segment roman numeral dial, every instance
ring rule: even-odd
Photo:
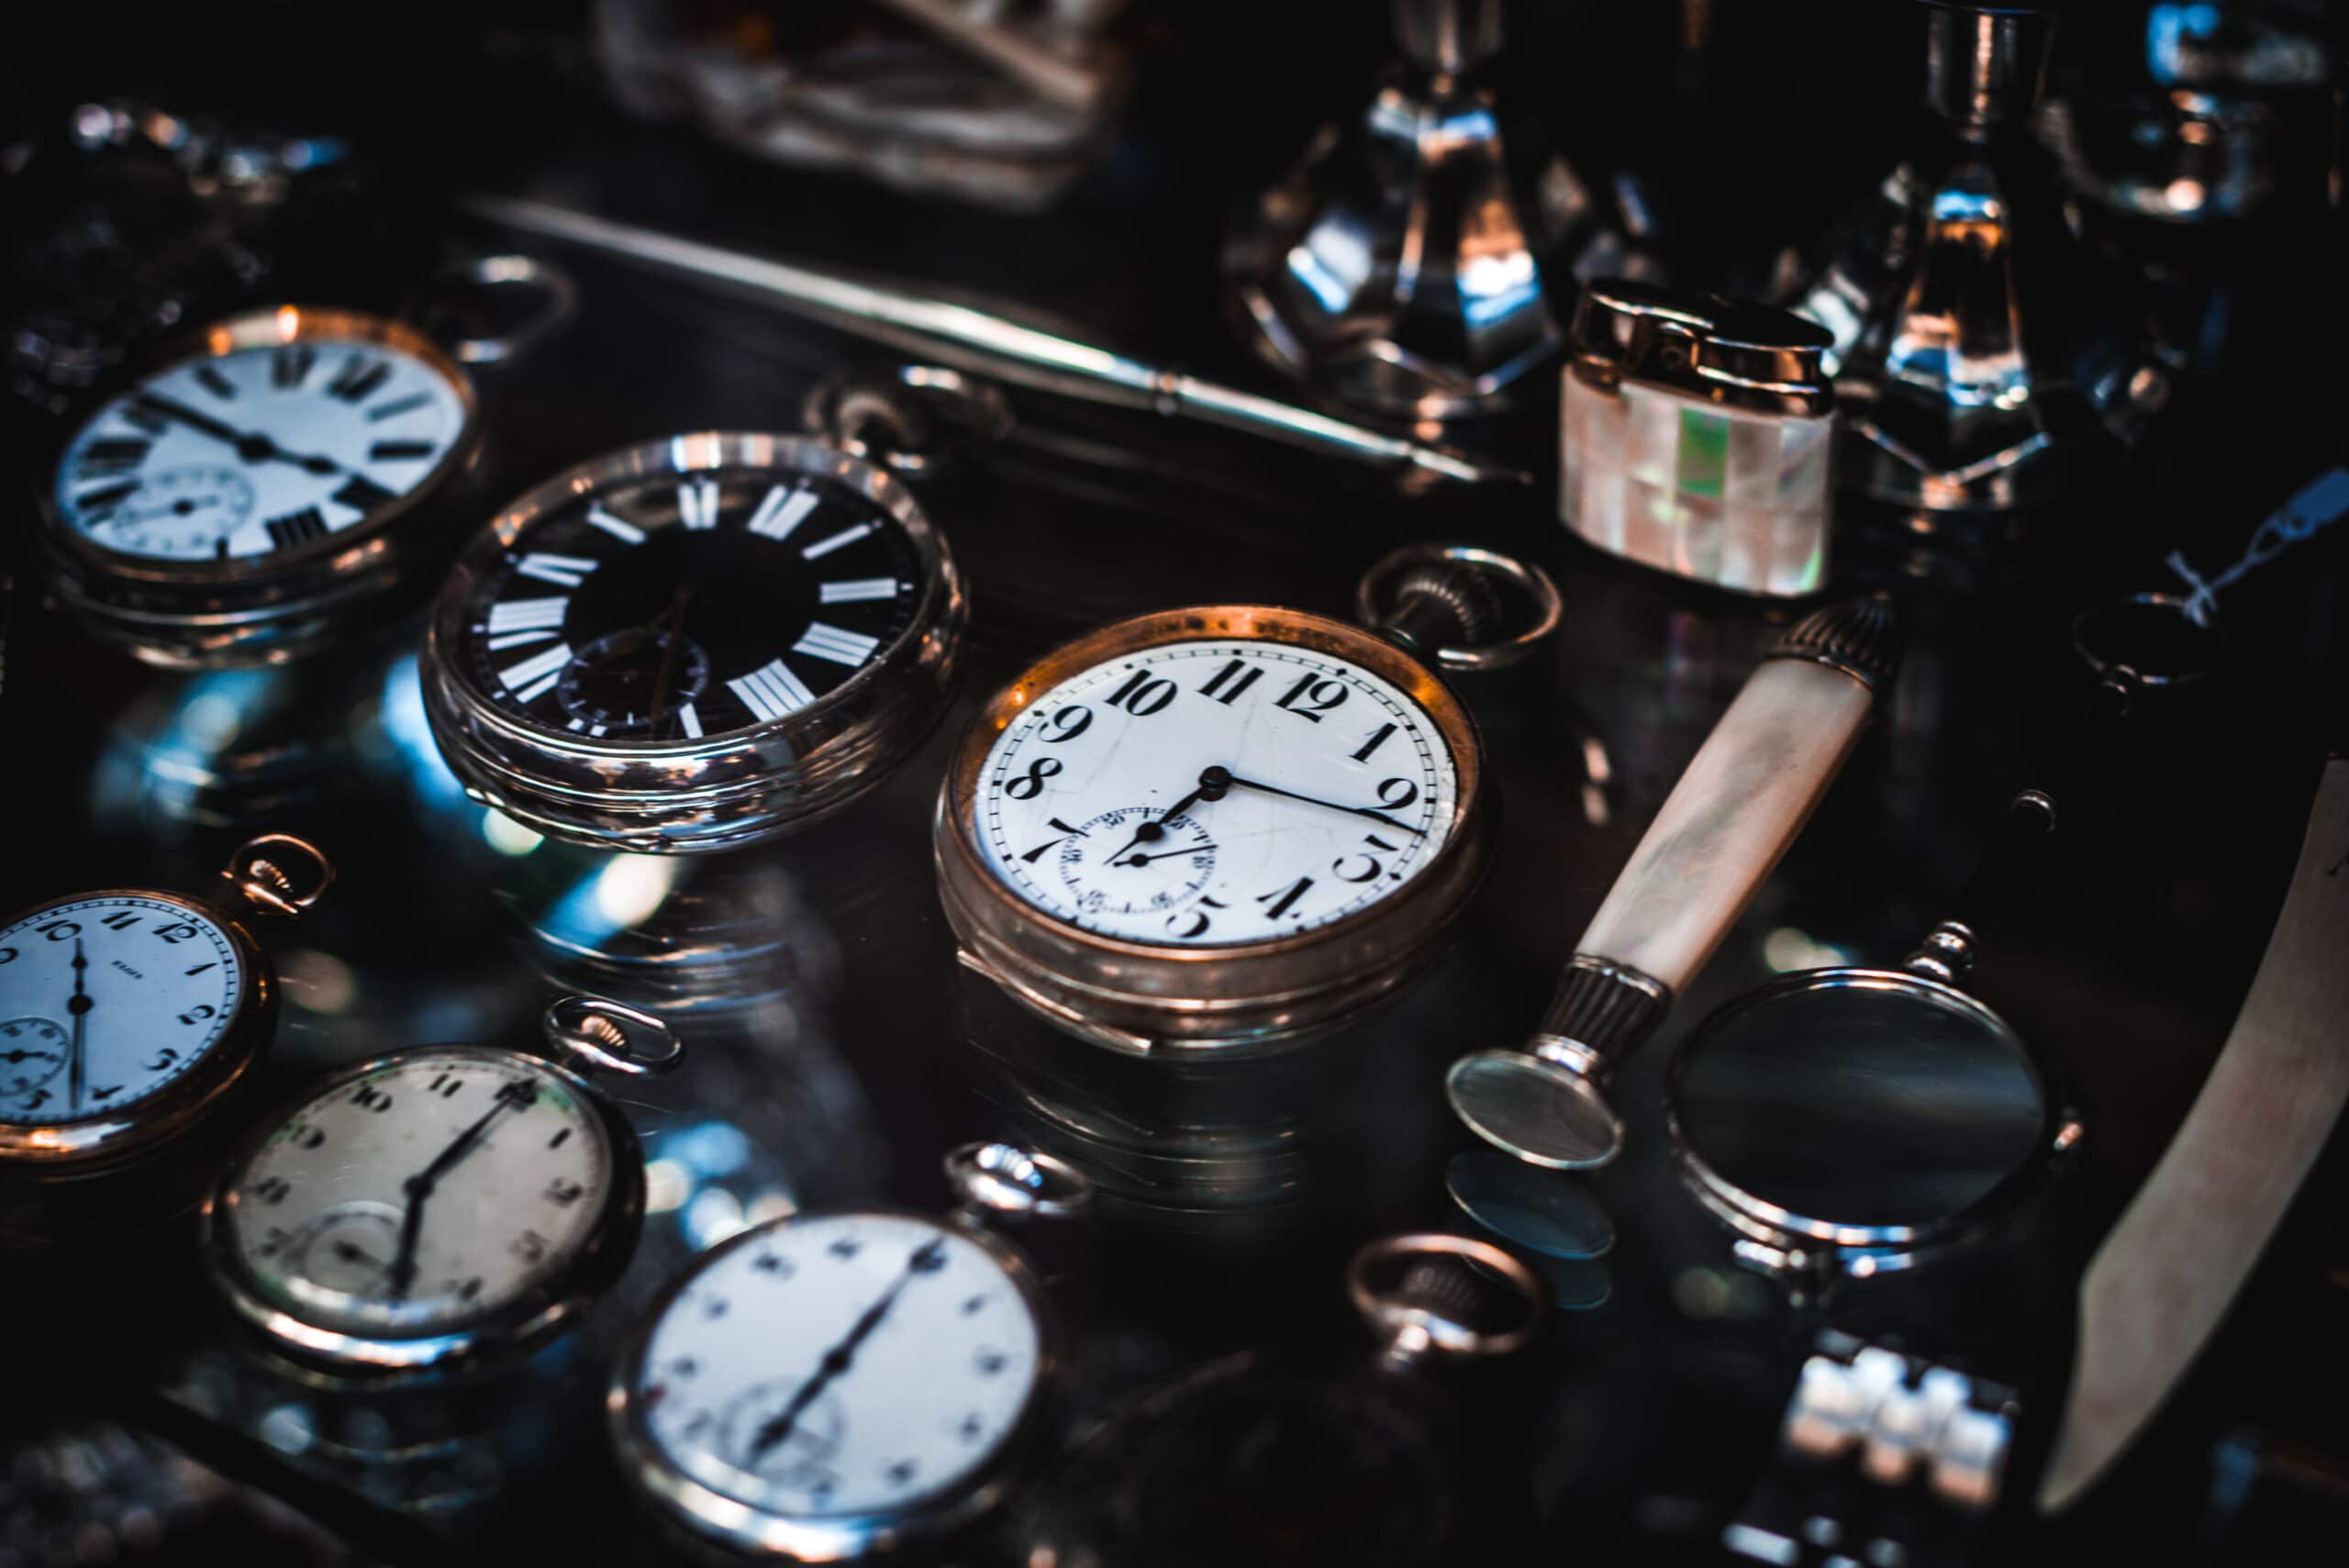
[[[523,528],[473,587],[465,619],[469,668],[492,703],[530,723],[596,742],[692,742],[789,718],[814,707],[883,657],[907,634],[926,586],[919,554],[903,524],[857,489],[823,474],[746,467],[650,473],[574,494]]]
[[[350,316],[326,319],[289,311],[224,325],[214,335],[247,343],[222,352],[206,352],[154,372],[92,415],[68,445],[51,487],[52,513],[59,524],[105,550],[150,559],[242,563],[281,555],[314,556],[339,549],[359,531],[392,522],[420,488],[438,482],[445,460],[465,439],[471,419],[468,393],[451,369],[401,345],[403,329]]]

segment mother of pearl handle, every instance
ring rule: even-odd
[[[1480,1137],[1531,1162],[1562,1169],[1604,1164],[1621,1149],[1622,1126],[1603,1090],[1615,1064],[1653,1031],[1675,995],[1695,978],[1796,838],[1847,758],[1898,662],[1889,605],[1872,597],[1834,606],[1810,616],[1781,638],[1723,716],[1667,799],[1576,946],[1539,1029],[1520,1050],[1477,1051],[1454,1062],[1446,1085],[1454,1112]]]

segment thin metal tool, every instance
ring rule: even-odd
[[[456,205],[477,217],[524,234],[580,245],[616,259],[743,293],[784,311],[825,322],[857,336],[1037,390],[1209,423],[1383,468],[1412,468],[1460,483],[1532,483],[1531,474],[1509,465],[1391,435],[1020,323],[972,306],[873,286],[831,273],[691,240],[545,203],[476,192],[459,196]]]

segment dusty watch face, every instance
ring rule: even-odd
[[[286,310],[273,341],[254,341],[254,330],[217,329],[206,349],[148,376],[88,418],[64,450],[54,479],[54,515],[66,531],[104,550],[150,561],[260,565],[294,553],[315,554],[384,517],[437,473],[468,432],[471,397],[451,369],[411,333],[368,318]]]
[[[182,1079],[212,1055],[236,1023],[249,979],[239,950],[220,924],[189,903],[152,894],[121,893],[75,897],[42,906],[0,929],[0,1124],[40,1126],[123,1114]]]
[[[868,1520],[946,1507],[969,1494],[1012,1440],[1041,1382],[1044,1345],[1030,1297],[998,1244],[950,1226],[904,1215],[854,1213],[795,1217],[752,1231],[703,1262],[660,1310],[622,1378],[641,1464],[674,1473],[762,1516],[784,1521]]]
[[[908,633],[929,584],[918,549],[894,508],[840,479],[791,468],[737,466],[634,476],[587,488],[532,517],[470,587],[459,642],[443,656],[499,713],[539,728],[614,740],[690,741],[766,724],[812,706],[864,671]]]
[[[974,809],[976,834],[989,869],[1036,908],[1090,932],[1152,944],[1207,946],[1258,942],[1325,926],[1377,904],[1427,868],[1445,845],[1454,820],[1459,772],[1431,715],[1386,679],[1334,652],[1269,641],[1216,639],[1163,643],[1084,669],[1036,696],[996,739],[981,772]]]
[[[462,1046],[403,1052],[334,1081],[271,1129],[226,1179],[215,1218],[226,1251],[249,1294],[300,1323],[346,1335],[403,1340],[440,1333],[528,1299],[571,1271],[607,1219],[617,1170],[603,1117],[576,1079],[533,1057]]]

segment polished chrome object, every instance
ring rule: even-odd
[[[986,382],[944,367],[907,363],[883,380],[848,375],[818,384],[803,405],[803,427],[849,456],[883,465],[907,480],[934,474],[1008,435],[1016,420],[1001,392]]]
[[[1396,30],[1407,59],[1389,72],[1357,125],[1325,127],[1297,166],[1246,210],[1227,242],[1223,264],[1231,312],[1263,359],[1339,404],[1389,416],[1438,420],[1493,410],[1520,378],[1555,355],[1563,336],[1563,309],[1545,271],[1594,244],[1595,235],[1547,232],[1542,203],[1517,190],[1504,150],[1497,102],[1479,74],[1504,47],[1500,0],[1395,0]]]
[[[1927,99],[1944,125],[1940,143],[1896,169],[1820,270],[1796,269],[1784,301],[1833,335],[1828,362],[1845,417],[1840,468],[1843,484],[1876,499],[1927,512],[2002,510],[2044,501],[2070,491],[2110,465],[2166,401],[2171,378],[2125,313],[2126,289],[2117,276],[2106,280],[2065,225],[2058,192],[2024,126],[2037,95],[2054,19],[2050,12],[1929,2]]]
[[[1997,1501],[2016,1413],[2009,1392],[1979,1384],[1964,1373],[1875,1346],[1835,1343],[1807,1358],[1782,1419],[1779,1440],[1790,1457],[1815,1464],[1839,1462],[1856,1455],[1859,1473],[1876,1486],[1901,1487],[1920,1473],[1941,1499],[1969,1511],[1986,1510]]]
[[[548,204],[504,196],[473,195],[460,204],[484,219],[522,232],[577,244],[629,262],[691,277],[914,354],[1038,390],[1220,426],[1324,454],[1464,483],[1531,484],[1531,475],[1501,462],[1387,434],[1019,322],[972,306],[874,287],[845,277],[695,242]]]
[[[624,1113],[588,1082],[597,1070],[636,1076],[666,1073],[681,1062],[685,1045],[661,1018],[599,997],[569,995],[548,1006],[540,1029],[554,1061],[490,1046],[426,1046],[374,1058],[334,1073],[262,1123],[225,1166],[201,1216],[200,1245],[208,1279],[239,1325],[274,1362],[299,1380],[336,1387],[378,1388],[478,1373],[511,1363],[572,1326],[623,1273],[633,1255],[644,1212],[643,1153]],[[545,1127],[505,1171],[506,1185],[468,1190],[446,1222],[466,1229],[465,1265],[480,1268],[484,1247],[513,1277],[470,1311],[463,1293],[412,1302],[398,1262],[413,1263],[434,1188],[481,1169],[489,1127],[534,1109],[552,1118],[560,1135],[543,1151]],[[463,1130],[433,1159],[410,1138],[329,1145],[323,1123],[335,1114],[370,1123],[383,1114],[420,1114],[395,1103],[407,1095],[435,1106],[464,1086],[476,1090],[473,1100],[449,1100]],[[583,1174],[569,1188],[542,1163],[565,1143]],[[334,1200],[296,1222],[310,1184],[323,1184]],[[366,1250],[398,1236],[398,1248],[389,1264]],[[337,1245],[357,1261],[308,1262]],[[483,1084],[499,1076],[500,1087],[483,1102]]]
[[[1626,1130],[1607,1090],[1618,1063],[1651,1035],[1767,877],[1839,771],[1897,666],[1898,649],[1888,602],[1870,597],[1817,611],[1782,636],[1690,763],[1576,946],[1540,1027],[1519,1049],[1475,1051],[1453,1062],[1445,1087],[1453,1112],[1486,1141],[1531,1164],[1571,1171],[1607,1164],[1620,1151]]]
[[[1734,591],[1785,597],[1811,594],[1823,585],[1828,571],[1834,393],[1822,363],[1832,339],[1816,324],[1766,306],[1620,280],[1587,284],[1575,315],[1571,357],[1563,377],[1560,514],[1568,528],[1593,545],[1663,571]]]
[[[882,469],[802,437],[710,431],[629,447],[554,476],[512,503],[466,548],[434,606],[420,668],[427,716],[452,770],[473,796],[540,831],[586,844],[649,852],[713,852],[790,831],[841,806],[879,781],[935,723],[955,666],[968,605],[950,551],[907,488]],[[704,740],[601,740],[524,721],[495,702],[472,671],[466,650],[475,587],[533,523],[590,492],[674,473],[682,475],[740,468],[771,469],[780,477],[819,475],[861,495],[902,526],[919,560],[920,593],[909,624],[841,686],[774,718]]]
[[[960,1210],[976,1219],[1072,1218],[1091,1207],[1096,1189],[1093,1180],[1057,1157],[1000,1142],[974,1142],[956,1147],[944,1157],[943,1165]]]

